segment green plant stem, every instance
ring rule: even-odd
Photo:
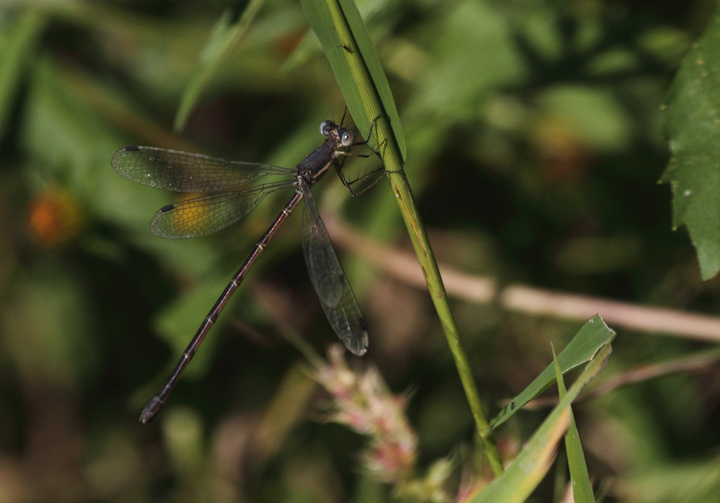
[[[326,0],[332,16],[334,26],[346,56],[352,77],[360,97],[366,118],[370,120],[377,118],[374,130],[389,182],[398,203],[426,281],[450,348],[488,460],[494,473],[499,474],[503,472],[502,461],[491,429],[482,407],[472,373],[460,339],[459,333],[427,234],[419,214],[404,170],[401,156],[374,85],[340,6],[336,0]]]
[[[495,474],[501,474],[503,470],[501,459],[493,434],[481,405],[474,379],[460,338],[458,330],[428,237],[417,210],[405,173],[401,170],[397,173],[388,173],[388,178],[399,205],[414,248],[419,261],[430,293],[451,351],[472,413],[489,462]]]

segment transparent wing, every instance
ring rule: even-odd
[[[320,217],[312,194],[304,181],[301,188],[305,201],[302,236],[304,254],[310,278],[328,320],[342,342],[354,354],[360,356],[366,352],[368,344],[367,326],[350,285],[340,263],[326,229]]]
[[[195,237],[212,233],[222,229],[240,220],[254,209],[264,198],[268,193],[291,185],[293,181],[286,181],[241,191],[220,193],[175,203],[164,207],[157,212],[151,222],[151,231],[159,237],[175,239]]]
[[[138,146],[130,146],[119,150],[114,155],[111,162],[113,169],[122,176],[132,181],[152,187],[181,192],[215,192],[235,190],[248,183],[269,174],[292,175],[293,170],[267,164],[230,161],[206,155],[154,147]]]

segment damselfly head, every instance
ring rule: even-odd
[[[339,126],[332,121],[326,120],[320,126],[320,132],[325,136],[333,136],[340,140],[340,144],[344,147],[349,147],[353,145],[355,138],[355,134],[343,127]]]

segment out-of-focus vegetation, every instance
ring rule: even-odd
[[[366,438],[335,424],[323,423],[330,396],[314,386],[303,355],[289,341],[301,336],[320,352],[335,339],[307,278],[299,238],[300,216],[293,216],[260,259],[192,363],[155,424],[142,427],[136,418],[231,276],[290,194],[269,198],[239,225],[206,238],[166,242],[147,229],[152,214],[175,196],[124,181],[109,166],[113,153],[127,144],[153,145],[292,167],[321,141],[317,125],[344,112],[342,95],[296,1],[268,0],[203,90],[182,134],[171,132],[182,94],[198,77],[200,55],[223,25],[241,16],[244,6],[225,2],[155,1],[60,2],[7,0],[0,5],[0,483],[0,501],[390,501],[396,497],[437,499],[470,493],[488,472],[476,445],[472,417],[429,297],[400,271],[346,247],[347,239],[335,238],[370,327],[370,351],[356,365],[374,364],[392,392],[407,393],[400,437],[418,445],[412,464],[425,481],[396,494],[377,474],[387,460],[366,455]],[[671,189],[657,183],[668,162],[661,105],[683,57],[713,16],[714,2],[430,0],[358,2],[389,78],[408,143],[406,169],[438,259],[465,278],[488,277],[498,281],[664,309],[703,314],[712,331],[720,305],[719,280],[701,281],[696,254],[684,229],[672,232]],[[717,356],[701,352],[709,345],[676,330],[672,336],[614,326],[618,332],[611,360],[597,381],[625,383],[573,407],[590,475],[607,501],[716,501],[720,490]],[[505,296],[480,304],[463,288],[449,292],[483,403],[492,417],[552,362],[551,344],[563,349],[583,323],[508,308]],[[349,229],[399,255],[409,247],[393,195],[382,182],[356,200],[330,175],[314,189],[334,237]],[[542,409],[521,411],[495,431],[503,458],[508,464],[548,413]],[[558,462],[532,496],[534,501],[558,500],[566,489],[566,464]],[[359,172],[375,168],[378,160],[353,160],[348,167]]]

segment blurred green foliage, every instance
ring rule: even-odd
[[[325,396],[313,390],[297,365],[304,360],[282,335],[297,332],[319,350],[335,338],[313,294],[299,248],[299,217],[293,217],[272,243],[215,327],[155,425],[142,427],[136,417],[230,277],[289,195],[267,200],[240,225],[207,238],[165,242],[147,229],[152,214],[174,196],[122,180],[109,166],[113,153],[127,144],[146,144],[292,167],[321,141],[316,128],[326,118],[340,119],[345,105],[297,1],[268,0],[202,93],[182,135],[171,133],[177,110],[219,20],[242,17],[243,4],[176,0],[58,1],[5,0],[0,11],[0,501],[392,501],[389,488],[372,481],[357,465],[364,439],[340,426],[316,422]],[[711,19],[714,2],[430,0],[358,2],[391,83],[407,140],[407,171],[438,258],[463,271],[560,290],[711,314],[720,310],[719,280],[702,283],[694,251],[684,230],[672,232],[670,189],[657,183],[669,159],[661,133],[661,104],[683,56]],[[705,368],[703,374],[680,374],[643,382],[573,407],[591,476],[607,489],[608,501],[714,501],[718,492],[718,370]],[[372,331],[368,360],[374,361],[394,392],[411,391],[407,414],[419,433],[420,465],[425,469],[464,446],[473,449],[473,422],[427,293],[375,272],[366,261],[340,250]],[[562,349],[580,325],[456,301],[455,310],[483,401],[499,412],[502,400],[520,393],[551,361],[550,341]],[[322,210],[372,238],[403,248],[407,242],[392,194],[382,184],[353,201],[338,182],[327,180],[315,189]],[[698,342],[619,330],[606,374],[693,354]],[[546,414],[521,411],[497,432],[502,453],[510,460]],[[477,464],[474,453],[454,458],[458,486],[462,469]],[[534,501],[552,501],[552,484],[546,481],[533,494]]]

